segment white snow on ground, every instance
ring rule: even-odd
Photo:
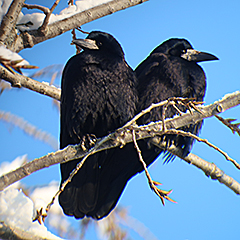
[[[40,236],[42,238],[51,239],[55,239],[59,240],[62,239],[50,233],[44,225],[40,225],[37,221],[33,222],[32,223],[33,203],[28,197],[27,198],[21,190],[10,188],[12,189],[6,189],[0,193],[0,221],[2,221],[8,226],[14,228],[18,228],[31,234],[36,236]]]

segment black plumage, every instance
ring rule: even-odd
[[[93,134],[98,138],[105,136],[109,133],[122,126],[135,115],[138,98],[136,89],[137,79],[133,71],[128,65],[125,60],[123,51],[120,45],[114,37],[109,34],[98,31],[94,31],[89,34],[87,38],[74,40],[73,43],[81,47],[84,50],[70,59],[65,66],[62,77],[61,113],[60,122],[60,147],[61,149],[70,144],[78,144],[85,139],[88,144],[88,138]],[[115,206],[128,180],[139,171],[142,171],[141,165],[138,161],[136,152],[132,145],[128,144],[122,149],[118,148],[112,149],[95,154],[89,157],[78,172],[60,195],[59,202],[65,214],[73,216],[76,218],[91,217],[95,219],[100,219],[108,215]],[[80,159],[61,164],[61,170],[62,182],[68,178],[70,173],[81,159]],[[132,157],[136,161],[129,161]]]
[[[203,101],[206,89],[206,77],[203,69],[196,63],[203,61],[217,60],[218,58],[211,54],[201,52],[194,50],[190,43],[184,39],[173,38],[166,41],[154,49],[148,57],[137,67],[135,71],[139,82],[138,87],[139,96],[138,111],[147,108],[152,103],[157,103],[172,97],[176,97],[193,98],[197,101]],[[161,140],[166,141],[166,146],[175,145],[183,150],[183,158],[190,152],[193,143],[193,139],[189,137],[185,137],[177,135],[164,135]],[[145,142],[141,141],[141,145],[144,159],[150,161],[158,156],[162,151],[148,143],[148,147]],[[139,120],[138,124],[144,124],[162,119],[162,108],[159,107],[154,109]],[[203,123],[202,121],[195,124],[191,124],[180,129],[198,135]],[[170,118],[177,114],[177,110],[170,106],[167,110],[165,116],[166,118]],[[167,153],[165,157],[165,161],[169,161],[175,157]],[[178,105],[178,107],[181,111],[186,112],[187,108]]]

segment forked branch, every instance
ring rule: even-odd
[[[79,158],[83,158],[87,153],[83,151],[80,144],[73,146],[70,145],[64,149],[49,154],[40,158],[36,159],[13,171],[0,177],[0,190],[21,179],[36,171],[58,163],[62,163]],[[165,147],[161,142],[161,138],[157,136],[154,137],[155,131],[157,131],[161,131],[162,127],[162,122],[160,121],[155,123],[151,123],[147,125],[137,127],[132,125],[129,131],[130,124],[128,128],[121,128],[110,134],[106,138],[98,139],[95,146],[94,153],[129,143],[133,141],[131,132],[133,128],[136,133],[136,139],[151,138],[154,144],[164,149]],[[207,117],[214,116],[220,112],[240,104],[240,92],[234,92],[236,93],[229,94],[222,99],[214,103],[207,106],[201,107],[202,114],[194,110],[192,114],[186,113],[181,116],[177,116],[172,119],[166,119],[165,124],[167,129],[179,128],[191,123],[195,123]],[[206,169],[202,169],[202,164],[198,165],[197,160],[191,160],[192,154],[189,154],[184,160],[189,163],[195,163],[194,165],[206,172],[212,172],[212,167]],[[177,156],[181,157],[181,154],[171,147],[168,151]],[[240,188],[235,184],[234,190],[238,195],[240,192]],[[159,135],[159,132],[158,133],[155,135]],[[232,189],[230,185],[228,186]]]

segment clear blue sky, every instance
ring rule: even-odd
[[[125,52],[127,62],[134,68],[158,45],[163,41],[172,37],[188,38],[195,49],[210,52],[219,57],[219,61],[200,63],[207,75],[207,92],[205,100],[207,105],[227,94],[240,89],[239,62],[240,51],[239,46],[240,1],[181,1],[151,0],[145,3],[111,15],[82,26],[85,31],[99,30],[108,32],[115,36],[121,44]],[[123,206],[128,207],[130,215],[136,218],[148,227],[154,235],[160,239],[175,240],[239,239],[239,227],[240,197],[221,184],[206,177],[201,171],[177,158],[173,163],[163,165],[160,157],[150,168],[150,172],[154,180],[161,181],[163,189],[173,189],[172,198],[176,200],[177,204],[167,202],[165,207],[162,206],[159,199],[149,188],[144,174],[138,175],[129,182],[119,202]],[[53,106],[51,99],[23,89],[16,89],[9,91],[5,91],[0,97],[0,109],[11,112],[22,117],[31,123],[59,138],[59,113]],[[30,160],[53,151],[49,146],[26,135],[19,129],[0,122],[0,161],[11,161],[17,157],[27,153]],[[19,53],[33,65],[43,68],[53,64],[64,64],[75,52],[74,47],[70,45],[72,35],[68,32],[57,38],[38,45],[31,49],[25,50]],[[200,136],[207,139],[225,151],[234,159],[240,162],[239,154],[240,138],[220,123],[214,118],[205,120]],[[192,152],[209,161],[213,162],[227,174],[240,181],[240,172],[220,154],[201,143],[195,143]],[[26,185],[44,184],[54,180],[59,180],[59,165],[37,172],[23,181]],[[227,118],[237,118],[240,122],[240,109],[238,107],[220,115]],[[67,1],[61,1],[56,13],[65,7]],[[27,1],[43,3],[47,6],[51,6],[52,1],[39,1]],[[131,232],[133,239],[142,239],[137,235]],[[85,36],[79,32],[77,37],[84,38]],[[44,82],[50,79],[39,79]]]

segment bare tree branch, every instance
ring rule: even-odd
[[[231,123],[233,122],[237,120],[238,119],[225,119],[219,116],[217,116],[215,117],[231,130],[233,134],[236,132],[237,132],[240,137],[240,127],[239,129],[240,123]]]
[[[16,39],[17,35],[15,29],[16,24],[18,16],[22,9],[23,3],[24,5],[25,0],[13,0],[11,4],[5,16],[4,16],[0,26],[0,43],[2,44],[6,44],[9,48],[12,46]]]
[[[16,73],[12,73],[2,66],[0,64],[0,78],[5,80],[9,82],[14,87],[24,87],[34,91],[50,97],[57,100],[60,100],[61,90],[53,86],[50,86],[44,83],[39,82],[30,78]],[[240,104],[240,92],[238,91],[233,94],[224,96],[223,100],[228,97],[228,101],[218,101],[212,104],[210,108],[205,109],[205,111],[199,107],[200,111],[195,111],[194,113],[184,114],[181,116],[182,120],[180,121],[188,122],[193,124],[203,119],[220,113],[224,111],[229,108],[236,106]],[[124,127],[128,127],[144,114],[149,111],[153,108],[160,106],[162,106],[168,102],[168,99],[160,103],[150,105],[147,109],[144,110],[134,117],[131,121],[127,123]],[[167,128],[175,128],[175,129],[179,128],[178,124],[171,120],[172,125]],[[191,118],[191,122],[189,122],[190,120]],[[194,117],[191,116],[194,115]],[[167,120],[164,121],[167,122]]]
[[[22,118],[11,113],[0,110],[0,120],[13,124],[13,125],[18,127],[24,131],[27,134],[50,145],[54,150],[57,150],[58,148],[58,142],[56,138],[50,134],[37,128],[37,127],[31,124]]]
[[[177,156],[182,159],[186,162],[197,167],[199,169],[203,171],[206,175],[207,176],[214,180],[218,180],[221,184],[222,183],[233,191],[238,195],[240,194],[240,184],[235,180],[231,177],[226,174],[219,168],[213,163],[211,163],[201,158],[194,154],[190,153],[184,158],[182,158],[182,150],[173,145],[167,150],[171,153]],[[165,146],[161,141],[161,137],[154,137],[151,141],[152,143],[158,147],[160,147],[164,148]]]
[[[74,15],[74,16],[62,20],[49,25],[48,24],[47,30],[44,35],[40,30],[34,30],[23,32],[19,35],[15,43],[11,50],[18,52],[25,48],[30,48],[39,43],[49,39],[53,38],[62,34],[70,30],[78,27],[84,24],[105,16],[109,15],[113,13],[142,3],[149,0],[114,0],[104,4],[100,5]]]
[[[55,99],[60,100],[61,90],[53,86],[50,86],[46,84],[42,83],[39,82],[23,75],[21,75],[17,73],[13,73],[7,70],[7,69],[0,65],[0,78],[11,83],[12,87],[17,87],[19,88],[24,87],[36,92],[46,95]]]
[[[45,33],[47,28],[48,22],[49,24],[50,17],[52,13],[60,1],[61,0],[56,0],[50,10],[46,15],[42,25],[39,29],[39,31],[41,31],[44,35]]]
[[[28,4],[24,3],[23,7],[27,8],[28,9],[37,9],[43,11],[45,15],[46,14],[47,15],[50,11],[50,9],[46,7],[34,4]]]
[[[30,162],[15,170],[0,177],[0,190],[21,179],[40,169],[59,163],[63,163],[75,159],[83,157],[90,153],[82,151],[81,144],[75,146],[70,145],[64,149],[54,152]],[[131,129],[135,130],[137,140],[145,138],[152,138],[153,143],[159,147],[164,148],[161,144],[160,138],[158,136],[154,137],[154,133],[150,131],[161,131],[162,127],[162,123],[160,120],[159,122],[137,127],[138,126],[131,126],[128,128],[120,128],[106,137],[97,140],[94,151],[96,152],[116,147],[126,144],[133,141],[132,136]],[[205,114],[203,115],[195,110],[191,113],[186,113],[181,116],[174,117],[173,119],[166,119],[165,122],[167,129],[173,129],[182,127],[191,123],[195,123],[207,117],[213,116],[228,109],[240,104],[240,91],[230,94],[228,94],[221,99],[207,106],[201,107],[201,111]],[[191,158],[196,155],[190,154],[184,159],[187,163],[191,163],[201,169],[206,173],[212,173],[212,165],[203,164],[205,168],[202,169],[202,163],[198,164],[197,157]],[[174,150],[172,146],[168,151],[180,157],[181,157],[181,152]],[[240,185],[234,184],[234,191],[239,194]],[[207,174],[214,178],[214,173],[212,174]],[[226,185],[230,181],[225,181]],[[222,176],[219,181],[223,179]],[[96,144],[98,148],[96,150]],[[93,152],[93,149],[89,150]],[[230,187],[232,189],[232,184]]]
[[[237,168],[240,170],[240,164],[233,159],[225,152],[210,142],[206,139],[203,139],[189,132],[186,132],[181,130],[173,129],[168,129],[170,130],[165,130],[163,131],[164,135],[167,134],[172,134],[185,136],[190,137],[195,139],[199,142],[202,142],[206,144],[210,147],[214,149],[223,155],[226,159],[228,161],[232,162],[235,166]],[[155,132],[156,134],[157,134],[157,132]],[[158,131],[158,135],[159,133]],[[162,136],[162,133],[161,134]]]
[[[162,204],[165,205],[165,203],[164,199],[166,199],[170,201],[175,202],[169,197],[167,196],[173,191],[165,191],[160,189],[156,187],[156,182],[152,180],[152,179],[148,171],[147,166],[142,156],[141,151],[137,143],[136,138],[135,132],[133,129],[132,133],[134,145],[137,151],[139,158],[139,159],[142,164],[145,172],[146,178],[147,176],[148,182],[150,187],[161,200]]]

